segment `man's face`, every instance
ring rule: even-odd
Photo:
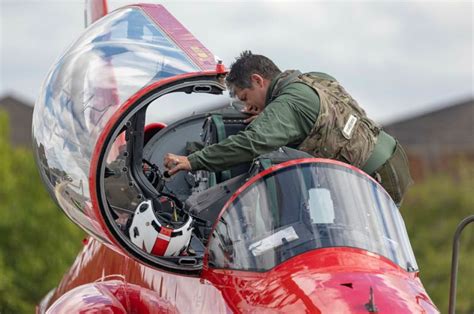
[[[269,81],[256,74],[251,75],[251,80],[252,86],[249,88],[244,88],[234,87],[234,93],[237,98],[245,104],[246,111],[255,114],[257,114],[264,110],[265,104],[266,94],[268,89]]]

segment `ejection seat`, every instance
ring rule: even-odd
[[[218,143],[230,136],[234,135],[246,128],[248,124],[244,122],[249,116],[248,114],[244,113],[237,107],[226,107],[226,108],[211,112],[207,116],[203,124],[201,136],[202,142],[191,142],[187,143],[187,152],[189,153],[207,146]],[[209,179],[208,186],[211,187],[215,185],[248,172],[251,164],[247,162],[233,166],[229,170],[213,172],[209,173]]]

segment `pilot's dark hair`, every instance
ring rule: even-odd
[[[266,79],[271,80],[281,73],[281,70],[268,58],[262,55],[253,54],[249,49],[241,53],[232,64],[229,72],[226,77],[227,86],[230,88],[236,87],[241,88],[251,88],[251,74],[258,74]]]

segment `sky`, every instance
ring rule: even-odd
[[[253,1],[165,1],[161,3],[211,51],[229,65],[244,49],[268,56],[283,70],[294,69],[325,72],[335,77],[377,122],[394,121],[474,97],[473,68],[473,22],[474,10],[472,1]],[[33,103],[52,64],[84,30],[84,1],[48,1],[0,0],[0,96],[11,94]],[[134,1],[108,1],[111,10]]]

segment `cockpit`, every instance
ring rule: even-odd
[[[240,164],[224,172],[216,173],[202,170],[178,174],[170,178],[165,177],[162,164],[165,153],[187,155],[194,150],[218,142],[218,133],[225,137],[245,129],[244,117],[235,103],[232,107],[227,104],[222,108],[180,119],[159,130],[145,142],[138,138],[143,147],[134,145],[134,130],[128,131],[127,126],[117,137],[106,158],[103,181],[104,197],[110,218],[124,242],[131,241],[129,245],[141,254],[148,253],[149,258],[172,264],[175,268],[202,267],[205,254],[210,268],[256,271],[267,271],[295,256],[320,248],[343,247],[357,248],[383,256],[407,271],[417,271],[417,266],[399,210],[383,188],[360,170],[339,162],[313,158],[305,153],[286,147],[259,157],[251,162]],[[134,229],[134,219],[142,202],[156,199],[154,209],[162,222],[176,228],[187,223],[187,217],[192,217],[192,231],[185,245],[171,256],[153,254],[144,248],[144,241],[140,235],[135,242],[134,237],[145,229]],[[138,152],[141,156],[135,170],[128,160]],[[146,192],[145,182],[156,189],[156,194]],[[142,130],[144,125],[135,121],[130,125],[139,125]]]

